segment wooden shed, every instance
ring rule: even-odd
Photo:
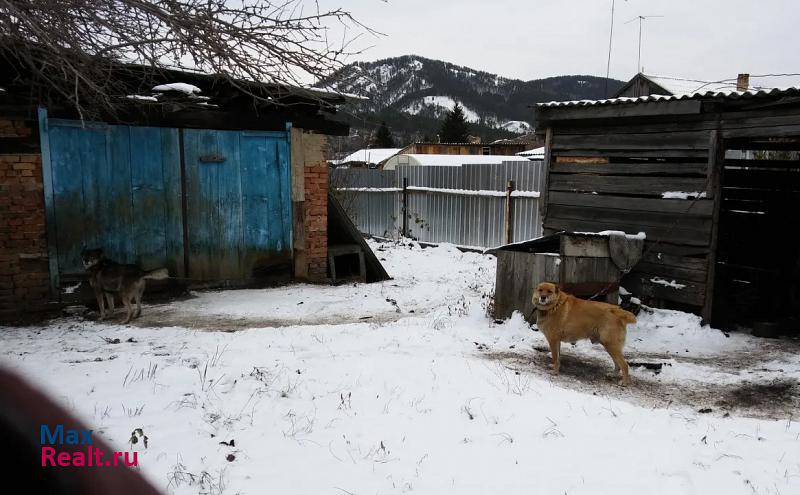
[[[107,69],[120,92],[108,96],[114,108],[92,107],[92,120],[82,118],[71,101],[58,91],[22,65],[6,60],[0,61],[0,261],[0,314],[43,308],[81,298],[80,291],[89,292],[79,254],[83,248],[101,248],[114,261],[134,263],[147,270],[165,266],[173,278],[192,285],[237,286],[282,281],[292,277],[310,280],[326,280],[328,271],[327,134],[346,135],[349,126],[332,118],[345,99],[340,95],[278,85],[228,80],[219,76],[119,64]]]
[[[800,309],[800,244],[793,240],[800,215],[800,160],[800,88],[780,90],[710,93],[676,96],[649,96],[592,101],[554,102],[536,105],[536,129],[546,137],[545,164],[548,168],[547,185],[543,197],[545,233],[559,231],[596,231],[608,229],[647,233],[644,259],[622,280],[624,287],[652,304],[695,311],[714,324],[795,317]]]

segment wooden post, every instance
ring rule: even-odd
[[[514,180],[508,180],[507,184],[506,193],[505,216],[505,244],[510,244],[513,240],[513,200],[512,193],[514,190]]]
[[[407,177],[403,177],[402,188],[402,237],[408,237],[408,181]]]
[[[547,211],[549,179],[549,175],[552,159],[552,149],[553,130],[551,126],[546,129],[545,142],[545,146],[542,175],[543,173],[543,179],[541,182],[541,186],[539,206],[539,215],[542,226],[542,234],[545,234],[544,224],[546,219]]]
[[[707,269],[705,299],[701,315],[704,323],[710,324],[711,318],[714,293],[716,264],[718,241],[718,231],[720,210],[722,199],[722,186],[724,163],[724,147],[722,138],[719,130],[712,130],[710,134],[708,156],[708,193],[713,197],[713,211],[709,251],[707,262]]]

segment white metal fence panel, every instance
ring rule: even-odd
[[[360,169],[335,169],[331,171],[331,186],[358,228],[364,233],[387,237],[397,237],[402,232],[403,184],[407,180],[407,235],[421,241],[436,243],[447,242],[462,246],[487,247],[497,246],[505,242],[506,191],[509,180],[514,180],[514,193],[512,199],[512,242],[538,237],[542,232],[538,193],[542,188],[544,175],[542,162],[524,161],[499,164],[467,164],[457,167],[399,165],[395,171]]]

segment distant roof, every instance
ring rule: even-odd
[[[736,91],[703,91],[690,94],[668,95],[653,95],[637,97],[625,97],[597,100],[554,101],[536,104],[536,108],[571,107],[580,107],[627,104],[647,102],[657,102],[706,99],[725,100],[751,99],[769,97],[800,96],[800,86],[781,89]]]
[[[536,132],[531,132],[526,134],[512,138],[508,139],[504,139],[498,140],[493,142],[493,144],[532,144],[541,143],[541,138],[534,133]]]
[[[488,143],[461,142],[444,142],[422,141],[417,141],[412,144],[425,145],[438,145],[449,146],[447,145],[454,146],[476,146],[474,147],[488,146]]]
[[[543,159],[544,157],[545,147],[539,147],[532,149],[523,151],[515,154],[518,156],[522,156],[531,159]]]
[[[659,86],[665,89],[672,95],[688,95],[700,92],[704,93],[711,92],[723,92],[736,90],[736,81],[718,82],[713,82],[669,76],[642,74],[640,75],[645,77]],[[762,88],[753,88],[757,90]]]
[[[400,154],[387,161],[383,168],[389,170],[394,169],[396,165],[433,166],[459,166],[471,164],[500,164],[504,162],[518,162],[528,160],[514,155],[457,155],[435,154]]]
[[[341,164],[355,162],[371,164],[378,164],[402,151],[402,148],[369,148],[367,149],[361,149],[350,154],[339,161]]]

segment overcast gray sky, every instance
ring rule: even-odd
[[[371,60],[407,54],[415,54],[525,80],[568,74],[605,75],[607,55],[611,0],[320,0],[320,7],[341,6],[365,24],[387,36],[363,37],[359,46],[374,45],[357,60]],[[616,0],[616,6],[611,71],[613,77],[626,80],[636,73],[638,21],[625,23],[636,16],[662,15],[643,21],[642,62],[645,73],[711,80],[730,78],[741,72],[755,74],[800,73],[800,0]],[[752,80],[769,86],[800,84],[800,77]]]

